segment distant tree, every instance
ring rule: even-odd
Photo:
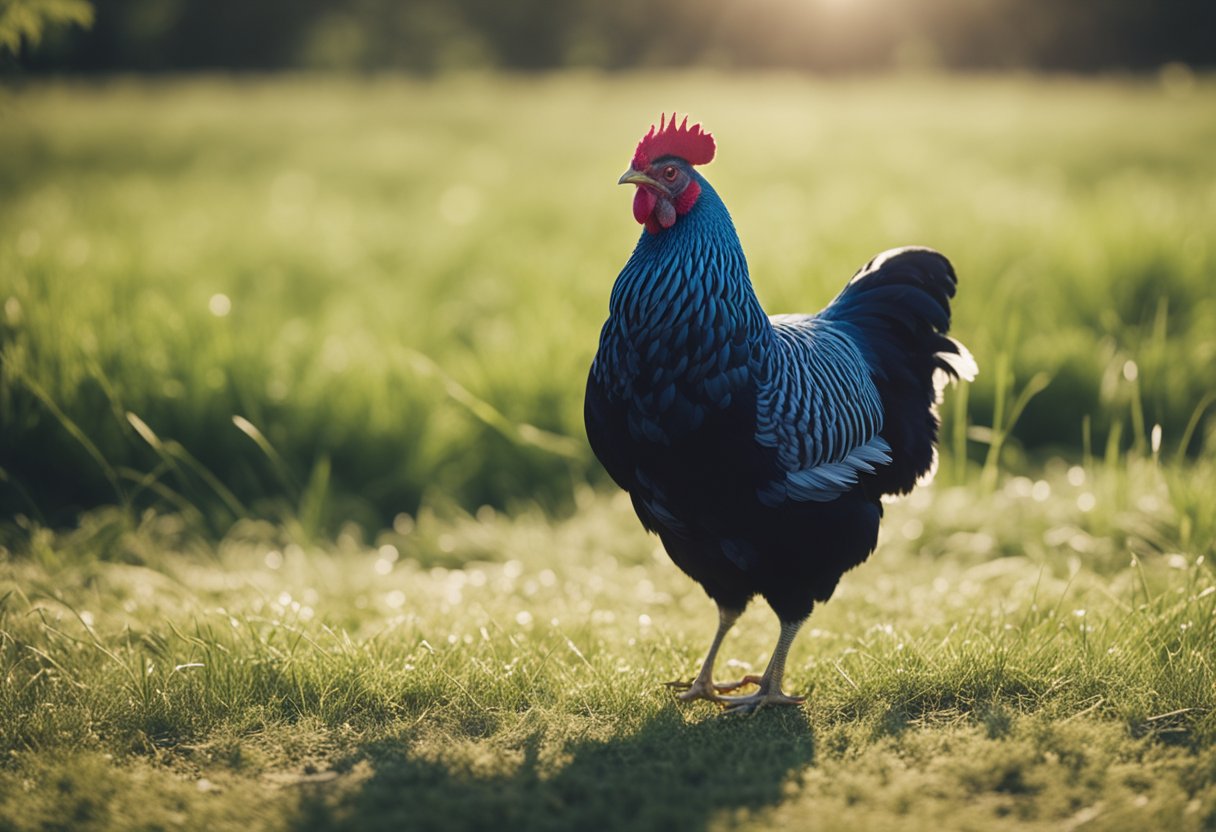
[[[831,73],[904,67],[985,69],[1021,67],[1060,71],[1151,70],[1173,61],[1199,68],[1216,68],[1216,0],[856,0],[662,0],[291,0],[0,0],[0,69],[15,63],[30,72],[167,72],[201,70],[252,71],[307,68],[350,70],[394,69],[426,74],[471,67],[535,72],[569,65],[610,69],[707,65],[722,67],[794,68]]]
[[[0,56],[15,56],[20,54],[23,45],[37,46],[47,26],[68,25],[91,26],[94,16],[93,7],[89,0],[0,0]]]

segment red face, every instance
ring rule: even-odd
[[[700,194],[700,187],[686,161],[673,157],[667,157],[647,166],[643,171],[631,167],[618,181],[622,184],[635,184],[636,190],[633,205],[634,218],[644,225],[651,234],[674,226],[678,218],[690,211]]]

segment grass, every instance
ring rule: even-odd
[[[11,829],[174,827],[218,829],[441,828],[764,828],[840,816],[868,828],[1156,828],[1203,829],[1216,820],[1216,671],[1212,650],[1216,613],[1212,541],[1184,546],[1186,508],[1154,462],[1127,460],[1125,468],[1055,468],[1036,482],[1011,477],[986,497],[967,487],[932,488],[890,508],[879,555],[847,577],[833,601],[815,611],[791,658],[788,687],[811,694],[807,709],[723,719],[712,705],[681,706],[660,683],[692,674],[715,625],[712,606],[636,528],[625,500],[581,489],[578,512],[558,522],[535,510],[510,517],[493,512],[430,511],[366,541],[350,530],[324,549],[299,547],[281,528],[243,523],[213,547],[184,534],[178,517],[150,515],[134,526],[115,513],[99,513],[71,532],[37,531],[4,561],[0,611],[0,741],[10,752],[0,770],[0,825]],[[756,606],[726,643],[722,676],[761,668],[777,632],[772,614]],[[1205,465],[1179,476],[1203,497],[1190,510],[1211,517],[1213,469]]]
[[[0,97],[0,714],[0,829],[759,829],[807,826],[920,829],[1209,829],[1216,825],[1216,574],[1216,467],[1211,456],[1216,267],[1213,83],[1163,88],[1148,79],[891,79],[829,83],[788,77],[561,76],[525,79],[208,79],[35,85]],[[581,439],[580,393],[612,278],[638,232],[614,180],[658,106],[679,102],[717,133],[721,154],[707,172],[734,211],[761,298],[772,311],[818,308],[878,248],[918,241],[946,250],[962,274],[955,329],[979,359],[981,379],[949,394],[939,481],[889,508],[879,552],[812,615],[789,660],[787,689],[809,694],[808,708],[725,719],[710,705],[679,706],[661,682],[693,674],[717,622],[712,606],[639,529],[624,498],[609,491]],[[776,639],[776,620],[757,605],[723,646],[721,677],[761,669]]]
[[[615,179],[658,107],[678,102],[716,131],[721,154],[706,171],[736,216],[762,302],[772,311],[814,310],[828,301],[857,266],[885,247],[918,241],[949,253],[962,276],[954,327],[986,370],[969,394],[966,425],[999,427],[1008,403],[1033,380],[1046,385],[1026,406],[1001,454],[1008,467],[1055,448],[1082,455],[1084,417],[1100,450],[1113,429],[1144,453],[1156,423],[1173,451],[1216,379],[1216,305],[1209,284],[1216,267],[1216,160],[1216,87],[1204,78],[1182,90],[1145,81],[950,79],[820,82],[780,76],[739,80],[717,75],[604,78],[568,75],[534,79],[212,80],[39,85],[7,94],[0,126],[0,458],[2,498],[57,525],[98,504],[165,505],[201,514],[218,534],[240,516],[299,518],[331,535],[346,518],[376,529],[437,493],[469,506],[508,507],[522,496],[565,511],[575,483],[602,477],[582,439],[580,391],[605,311],[609,285],[639,233]],[[957,456],[980,460],[987,450],[978,442]],[[1204,410],[1191,453],[1211,428]],[[233,422],[254,426],[265,445]]]

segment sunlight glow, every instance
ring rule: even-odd
[[[230,298],[226,295],[222,293],[218,293],[211,296],[208,303],[209,312],[217,317],[225,317],[230,313],[232,306]]]

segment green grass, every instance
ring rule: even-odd
[[[81,508],[116,501],[200,511],[219,533],[239,515],[297,517],[331,533],[347,517],[375,529],[435,492],[470,506],[532,500],[567,509],[574,484],[601,475],[582,439],[580,394],[613,279],[639,232],[616,178],[658,108],[677,104],[705,121],[719,139],[719,157],[706,171],[735,215],[761,299],[771,311],[815,310],[828,301],[856,267],[884,248],[909,243],[933,244],[953,258],[962,277],[954,327],[986,370],[969,394],[969,424],[999,425],[998,390],[1018,392],[1037,375],[1050,384],[1029,402],[1003,455],[1016,468],[1022,451],[1058,447],[1079,458],[1086,416],[1099,450],[1113,427],[1144,452],[1152,426],[1160,423],[1171,452],[1216,380],[1215,248],[1216,86],[1204,79],[1181,98],[1152,82],[991,79],[819,82],[788,77],[642,76],[613,79],[571,75],[535,79],[186,81],[32,86],[0,100],[0,456],[2,499],[61,523]],[[248,420],[278,456],[268,457],[232,417]],[[169,450],[152,448],[126,414],[135,414]]]
[[[825,82],[785,77],[567,75],[541,78],[187,80],[35,85],[0,97],[0,829],[773,829],[1210,829],[1216,826],[1216,469],[1209,412],[1215,387],[1216,85],[1167,93],[1151,80],[938,79]],[[809,694],[808,707],[739,718],[676,702],[661,682],[693,674],[717,622],[711,602],[670,564],[599,473],[581,437],[581,390],[612,280],[638,232],[616,179],[648,121],[673,103],[705,120],[721,149],[708,174],[734,211],[761,299],[772,312],[819,308],[859,264],[884,247],[920,241],[948,252],[962,275],[955,328],[982,365],[978,382],[949,393],[938,483],[889,508],[878,553],[813,614],[791,654],[786,689]],[[722,649],[720,677],[763,668],[778,628],[761,604],[745,615]]]
[[[35,531],[26,550],[7,553],[0,582],[0,745],[10,751],[0,768],[0,825],[9,828],[389,829],[770,828],[835,816],[866,828],[1151,828],[1204,829],[1216,820],[1216,584],[1211,537],[1196,540],[1186,518],[1216,512],[1216,474],[1209,464],[1169,476],[1151,461],[1128,460],[1121,468],[1051,468],[1039,482],[1010,477],[987,497],[968,487],[932,488],[891,506],[878,555],[846,578],[834,599],[814,613],[792,655],[786,686],[811,695],[807,709],[723,718],[711,704],[680,705],[660,682],[691,675],[715,625],[713,607],[638,530],[625,500],[582,491],[571,518],[432,510],[366,541],[351,529],[326,548],[300,548],[280,529],[259,522],[240,525],[216,546],[199,544],[172,515],[130,523],[115,513],[97,513],[72,532]],[[727,641],[719,668],[723,677],[762,667],[778,630],[770,612],[756,606]]]

